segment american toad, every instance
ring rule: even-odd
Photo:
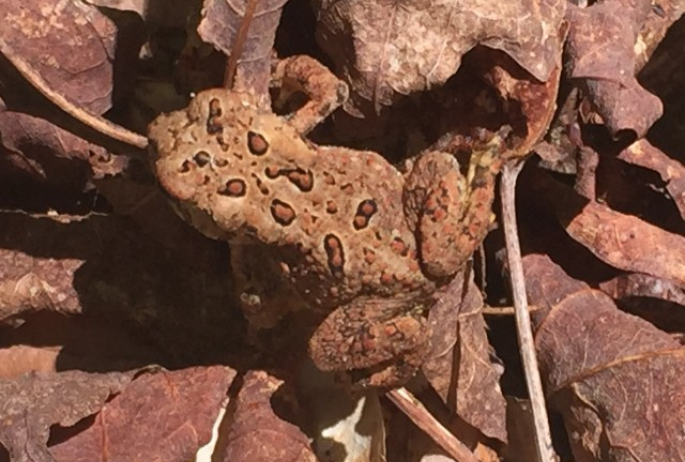
[[[311,357],[321,370],[357,371],[362,385],[390,387],[408,380],[422,362],[428,345],[424,315],[437,288],[458,271],[483,239],[490,225],[494,182],[499,165],[501,138],[497,135],[480,150],[472,153],[466,177],[462,176],[454,156],[434,151],[421,154],[405,176],[377,153],[313,144],[302,136],[345,101],[347,88],[312,59],[297,57],[280,63],[277,74],[280,83],[295,82],[315,97],[288,119],[258,108],[252,96],[215,88],[198,94],[186,109],[157,117],[148,131],[156,149],[155,169],[161,185],[179,206],[183,217],[207,235],[230,242],[234,268],[246,315],[256,324],[269,325],[284,312],[299,306],[318,311],[325,318],[309,341]],[[332,98],[317,98],[317,94],[332,94]]]

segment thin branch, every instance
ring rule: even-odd
[[[53,89],[44,78],[5,41],[0,38],[0,51],[24,78],[45,97],[62,111],[71,116],[79,122],[108,137],[144,150],[148,144],[148,139],[144,136],[122,127],[98,115],[92,113],[78,106],[61,94]]]
[[[391,401],[437,444],[451,456],[457,462],[481,462],[473,453],[435,418],[409,391],[404,388],[400,388],[388,392],[386,395]]]
[[[234,41],[228,61],[224,77],[224,88],[229,89],[233,89],[238,63],[248,36],[249,29],[257,6],[257,0],[247,0],[244,15]]]
[[[518,234],[515,206],[515,190],[517,178],[525,162],[515,160],[504,164],[501,180],[501,194],[503,223],[512,293],[515,310],[515,316],[521,356],[534,419],[535,443],[540,462],[552,462],[556,460],[552,445],[548,418],[542,386],[537,363],[525,285]]]

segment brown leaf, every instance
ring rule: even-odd
[[[136,379],[120,394],[104,406],[91,426],[71,438],[50,447],[50,452],[56,460],[68,462],[125,461],[168,461],[191,460],[199,448],[210,441],[212,428],[220,410],[228,389],[235,376],[235,371],[222,366],[192,368],[175,371],[145,374]]]
[[[5,157],[4,162],[9,163],[14,169],[19,170],[34,180],[43,181],[56,186],[70,189],[83,188],[89,181],[91,177],[100,178],[106,175],[115,175],[120,173],[128,166],[128,158],[112,154],[102,147],[91,143],[43,119],[22,113],[6,111],[0,113],[0,141],[2,145],[0,156]]]
[[[471,425],[475,427],[488,437],[506,441],[506,404],[499,385],[500,373],[496,371],[490,360],[490,348],[486,333],[486,327],[482,312],[483,300],[477,286],[470,279],[465,294],[461,293],[465,287],[463,276],[456,278],[429,313],[429,324],[432,330],[431,341],[431,349],[427,361],[423,364],[422,369],[426,377],[448,407]]]
[[[652,124],[661,116],[663,108],[660,100],[640,86],[635,77],[635,55],[634,48],[638,34],[652,5],[649,0],[608,0],[582,9],[571,4],[567,11],[567,19],[570,26],[567,43],[568,62],[567,66],[569,77],[576,79],[583,79],[595,107],[612,134],[627,129],[635,131],[639,139],[643,137]]]
[[[148,338],[163,343],[166,354],[188,357],[202,352],[204,360],[230,353],[229,345],[243,338],[242,318],[230,301],[228,269],[228,256],[223,246],[197,247],[197,259],[190,263],[183,261],[138,230],[135,224],[116,216],[94,215],[77,222],[62,224],[48,218],[35,218],[19,213],[0,213],[0,318],[25,317],[36,311],[69,314],[85,314],[148,329],[154,324]],[[195,240],[189,239],[176,244],[194,246]],[[242,351],[240,357],[246,360],[251,356]]]
[[[606,294],[590,289],[558,291],[549,298],[545,292],[545,284],[550,273],[561,279],[556,286],[571,289],[579,286],[547,258],[533,257],[534,267],[526,270],[527,279],[535,287],[529,294],[531,303],[550,307],[549,315],[539,322],[535,340],[543,379],[552,403],[563,415],[575,458],[579,461],[603,460],[610,461],[682,460],[681,454],[685,448],[685,430],[681,424],[685,411],[685,384],[679,371],[685,366],[685,352],[676,340],[642,319],[620,311]],[[531,257],[526,257],[523,265],[529,266]]]
[[[685,3],[680,2],[660,1],[652,1],[650,11],[640,31],[637,43],[641,46],[636,47],[636,70],[641,70],[651,58],[654,52],[674,24],[685,12]],[[671,73],[666,73],[665,77],[672,77]],[[644,82],[642,74],[640,81]]]
[[[557,51],[556,61],[557,65],[552,69],[547,80],[541,82],[530,78],[513,66],[499,65],[494,66],[486,75],[498,92],[502,101],[516,108],[521,113],[516,115],[524,120],[509,120],[510,124],[517,129],[520,124],[525,123],[525,136],[517,144],[508,155],[509,158],[528,156],[534,145],[540,141],[547,131],[556,110],[556,104],[561,75],[561,50]],[[514,100],[518,104],[513,104]]]
[[[44,373],[57,372],[56,365],[61,348],[49,347],[42,348],[25,345],[17,345],[6,348],[0,349],[0,379],[10,379],[24,374],[33,371]]]
[[[668,191],[679,210],[681,217],[685,218],[685,167],[679,162],[671,158],[659,149],[646,140],[638,140],[622,151],[618,154],[618,158],[626,162],[656,171],[664,182]]]
[[[338,75],[350,85],[353,94],[376,105],[390,105],[394,97],[424,90],[442,84],[458,70],[463,55],[479,44],[504,51],[538,80],[546,81],[555,65],[561,45],[558,34],[565,8],[565,2],[553,0],[533,0],[499,3],[475,0],[463,2],[439,3],[416,0],[409,2],[337,2],[329,0],[319,0],[313,3],[319,19],[317,37],[321,46],[332,58],[336,66]]]
[[[621,308],[631,313],[642,317],[666,332],[678,335],[685,331],[685,291],[683,287],[672,281],[663,279],[648,275],[635,273],[620,275],[599,284],[600,289],[616,300]]]
[[[282,385],[282,382],[260,371],[250,371],[245,376],[243,385],[238,395],[230,430],[227,439],[227,445],[223,460],[227,462],[256,461],[316,461],[307,438],[298,427],[280,418],[274,411],[272,407],[274,395]]]
[[[283,6],[287,0],[256,1],[257,6],[247,32],[240,56],[233,58],[238,60],[236,83],[233,88],[240,91],[248,91],[255,95],[268,96],[268,92],[271,70],[271,54],[274,43],[276,31],[281,15]],[[223,52],[229,57],[232,53],[233,45],[238,36],[240,30],[248,0],[231,1],[227,0],[204,0],[202,19],[198,28],[198,32],[201,38]]]
[[[550,179],[544,179],[544,195],[553,205],[553,211],[564,226],[569,236],[586,247],[601,260],[615,267],[626,271],[649,274],[660,278],[673,280],[680,284],[685,284],[685,238],[648,223],[636,217],[622,214],[596,202],[589,202],[574,194],[572,190]]]
[[[31,373],[17,379],[0,381],[0,400],[3,404],[0,419],[0,442],[8,449],[13,462],[54,462],[46,446],[51,425],[58,424],[65,426],[73,425],[80,420],[97,412],[111,395],[118,393],[129,383],[133,376],[133,372],[100,374],[90,374],[78,371],[53,374]]]
[[[644,297],[655,298],[679,304],[685,307],[685,289],[671,281],[660,279],[653,276],[642,274],[633,273],[618,276],[615,278],[600,284],[600,288],[614,299],[620,299],[634,297]]]
[[[34,0],[18,3],[11,0],[0,0],[0,20],[4,25],[0,34],[0,52],[20,55],[51,87],[76,105],[96,114],[102,114],[112,106],[113,61],[115,56],[117,29],[113,22],[96,8],[81,2],[61,2],[57,8],[52,0]]]

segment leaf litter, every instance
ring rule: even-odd
[[[295,317],[269,331],[252,331],[237,309],[225,245],[207,240],[176,217],[161,195],[140,148],[148,142],[138,134],[160,112],[185,105],[189,93],[225,80],[223,54],[236,61],[235,87],[268,100],[275,58],[285,49],[311,55],[332,68],[350,87],[351,99],[311,137],[320,143],[377,149],[394,162],[433,147],[459,155],[480,129],[511,125],[515,141],[508,155],[523,159],[532,149],[555,163],[557,174],[531,158],[519,182],[521,237],[538,353],[549,406],[564,417],[563,427],[554,428],[560,458],[579,461],[682,460],[683,446],[682,346],[675,335],[683,322],[683,159],[674,140],[683,123],[677,100],[685,82],[678,73],[685,56],[674,38],[683,35],[683,6],[675,2],[609,0],[591,3],[533,0],[502,5],[476,0],[440,4],[428,2],[256,2],[251,24],[243,25],[249,2],[78,1],[0,3],[5,28],[0,34],[0,210],[0,280],[1,442],[11,460],[100,460],[104,432],[115,460],[187,460],[208,441],[220,409],[228,403],[214,460],[234,460],[241,453],[276,460],[327,460],[310,445],[311,429],[296,369],[304,362],[308,320]],[[483,307],[508,305],[506,269],[502,264],[501,230],[493,229],[474,265],[444,293],[431,313],[432,351],[422,373],[428,384],[410,386],[434,414],[464,423],[449,427],[484,459],[503,460],[507,438],[513,447],[531,435],[507,434],[507,400],[526,398],[515,356],[516,340],[505,311]],[[415,430],[392,418],[379,433],[397,446],[388,449],[389,460],[404,460],[414,447],[428,454]],[[316,31],[316,41],[297,42],[303,27],[294,16]],[[126,423],[132,419],[152,432],[145,436]],[[140,371],[155,363],[176,371]]]

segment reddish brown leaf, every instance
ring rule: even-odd
[[[309,461],[313,462],[317,460],[311,449],[307,438],[298,427],[280,418],[273,410],[272,403],[274,395],[282,385],[282,382],[262,372],[252,371],[246,374],[243,385],[238,395],[230,430],[227,439],[227,445],[223,460],[227,462],[235,462],[248,461],[252,462],[271,461]]]
[[[147,373],[136,379],[119,395],[104,406],[90,427],[65,441],[50,447],[50,452],[56,460],[65,462],[128,461],[171,461],[191,460],[199,448],[210,441],[212,428],[220,410],[228,389],[235,376],[235,371],[220,365],[206,368],[193,368],[170,372]]]
[[[573,191],[552,180],[543,179],[545,196],[553,205],[554,211],[572,238],[586,247],[599,258],[610,265],[626,271],[649,274],[660,278],[673,280],[680,284],[685,284],[685,238],[648,223],[636,217],[622,214],[596,202],[589,202],[575,195]]]
[[[641,87],[635,78],[635,55],[634,46],[639,32],[651,8],[651,2],[647,0],[611,0],[598,3],[584,9],[570,5],[566,15],[570,26],[567,44],[569,76],[576,79],[583,79],[596,109],[613,135],[622,129],[634,130],[640,139],[663,112],[661,101]]]
[[[114,372],[106,374],[90,374],[78,371],[53,374],[32,373],[13,380],[0,381],[0,400],[3,404],[0,419],[0,442],[8,449],[13,462],[54,462],[46,446],[51,425],[58,424],[64,426],[71,426],[80,420],[97,412],[111,395],[118,393],[129,383],[133,376],[133,372],[122,373]]]
[[[274,43],[276,31],[281,15],[285,0],[256,1],[256,9],[247,30],[247,35],[239,57],[232,57],[238,60],[236,83],[233,88],[242,91],[249,91],[255,95],[268,96],[268,92],[271,69],[271,53]],[[203,40],[230,56],[233,50],[233,45],[240,30],[248,0],[231,1],[227,0],[204,0],[204,6],[202,12],[203,17],[198,28],[198,33]]]
[[[543,380],[552,403],[563,415],[576,460],[633,461],[680,460],[685,447],[685,430],[681,422],[685,411],[685,384],[679,371],[685,366],[685,352],[678,342],[646,321],[618,310],[610,298],[604,293],[589,289],[571,290],[578,285],[546,257],[524,258],[528,280],[533,287],[529,294],[531,303],[550,308],[548,315],[537,323],[536,344]],[[561,279],[558,286],[568,288],[548,297],[545,291],[545,282],[551,272]]]
[[[0,349],[0,379],[11,379],[29,372],[34,371],[45,373],[56,372],[56,364],[61,348],[51,347],[39,348],[26,345],[18,345],[7,348]]]
[[[482,313],[483,300],[479,291],[473,281],[469,281],[466,293],[462,293],[465,286],[463,276],[456,278],[429,313],[429,322],[432,331],[431,340],[431,350],[422,368],[426,377],[448,407],[470,424],[478,429],[488,437],[507,441],[505,410],[506,404],[499,386],[500,373],[496,371],[490,360],[490,348],[486,333],[486,328]]]
[[[154,327],[150,336],[164,345],[167,354],[181,354],[186,357],[200,351],[209,356],[226,354],[226,346],[242,338],[241,316],[231,308],[228,271],[222,269],[221,260],[228,266],[228,259],[221,246],[204,248],[213,255],[202,255],[202,246],[193,247],[195,240],[188,238],[177,246],[189,245],[197,250],[196,259],[191,263],[180,260],[149,237],[139,232],[135,225],[115,216],[91,216],[80,221],[65,224],[46,218],[33,218],[24,214],[0,213],[0,265],[0,318],[24,317],[35,311],[51,311],[67,314],[83,314],[117,321],[140,328]],[[241,357],[248,360],[243,351]]]
[[[113,22],[96,8],[81,2],[62,2],[56,5],[52,0],[34,0],[18,3],[11,0],[1,0],[0,5],[0,20],[4,24],[0,36],[0,52],[20,55],[52,88],[75,104],[95,114],[102,114],[112,106],[113,61],[115,56],[117,29]]]
[[[513,69],[509,66],[495,66],[486,76],[500,94],[501,99],[509,104],[516,100],[515,107],[525,121],[509,120],[510,124],[516,129],[521,122],[525,123],[525,137],[513,148],[507,157],[520,157],[528,155],[535,144],[539,142],[547,131],[556,109],[556,103],[561,75],[561,49],[556,57],[557,66],[552,69],[548,79],[542,82],[531,79],[521,73],[519,69]]]
[[[460,3],[390,2],[340,2],[320,0],[314,3],[319,20],[317,35],[319,43],[335,62],[338,75],[350,84],[353,95],[380,105],[390,105],[395,96],[421,91],[442,84],[458,70],[463,55],[479,44],[504,51],[538,80],[546,81],[555,66],[561,45],[558,34],[566,3],[554,0],[533,0],[499,3],[475,0]]]
[[[129,163],[127,157],[114,155],[102,147],[93,144],[43,119],[20,113],[6,111],[0,113],[0,140],[2,144],[0,155],[5,157],[4,161],[26,174],[32,179],[49,183],[60,187],[73,189],[87,184],[91,177],[100,178],[106,175],[115,175],[121,173]]]
[[[618,154],[618,158],[632,164],[636,165],[656,171],[664,182],[669,193],[673,199],[681,215],[685,220],[685,167],[679,162],[671,158],[646,140],[639,140],[622,151]]]
[[[611,297],[620,302],[621,308],[646,319],[665,331],[678,334],[685,332],[685,290],[675,282],[643,274],[632,273],[620,275],[610,280],[600,283],[600,288]]]

